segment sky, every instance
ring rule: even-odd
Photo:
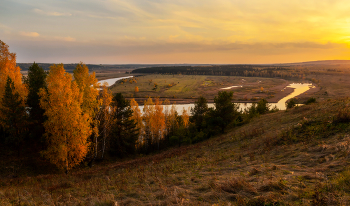
[[[76,63],[81,61],[88,64],[197,64],[251,64],[284,63],[321,60],[350,59],[350,1],[346,0],[0,0],[0,39],[10,47],[10,51],[17,53],[17,62],[26,63],[36,62],[49,63]]]

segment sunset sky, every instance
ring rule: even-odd
[[[278,63],[320,60],[350,59],[350,1],[346,0],[0,0],[0,39],[9,45],[11,52],[17,53],[17,62],[76,63],[81,61],[85,63],[112,64],[141,63],[181,63],[226,64],[259,63]]]

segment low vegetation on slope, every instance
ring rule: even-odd
[[[252,119],[249,123],[231,130],[224,134],[194,145],[173,148],[163,152],[120,162],[100,164],[92,168],[78,168],[68,175],[58,174],[11,178],[1,176],[0,183],[0,205],[149,205],[303,205],[350,205],[350,170],[349,166],[350,138],[349,132],[350,128],[350,99],[337,99],[303,106],[283,111],[262,115]]]

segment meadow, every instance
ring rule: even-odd
[[[152,74],[150,75],[135,75],[135,78],[122,81],[120,81],[110,87],[111,91],[114,93],[120,92],[125,96],[131,98],[140,99],[142,100],[149,97],[159,97],[164,99],[167,98],[171,101],[175,101],[183,103],[192,103],[200,96],[207,98],[209,102],[212,102],[218,91],[226,91],[221,88],[233,86],[243,86],[226,90],[234,92],[234,99],[238,101],[253,101],[262,98],[274,100],[275,95],[283,97],[285,95],[281,90],[290,83],[290,81],[273,78],[247,77],[208,76],[206,75],[170,75]],[[139,91],[135,93],[135,87],[138,87]]]

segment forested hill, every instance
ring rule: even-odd
[[[107,64],[88,64],[86,66],[91,70],[89,71],[105,70],[124,69],[135,69],[145,67],[145,65],[131,64],[118,65],[116,64],[111,65]],[[27,71],[28,69],[33,63],[17,63],[17,67],[18,65],[20,67],[22,71]],[[66,71],[70,72],[74,70],[78,64],[76,63],[74,64],[64,64],[64,67]],[[53,65],[55,63],[36,63],[45,70],[49,70],[49,67]]]
[[[158,67],[142,68],[133,70],[132,73],[148,73],[171,74],[176,74],[199,75],[225,75],[230,76],[234,75],[241,76],[249,76],[248,73],[255,73],[255,72],[272,74],[276,71],[290,71],[289,66],[283,66],[261,65],[212,65],[208,66],[176,66]]]
[[[198,66],[198,64],[86,64],[90,70],[90,71],[105,70],[127,69],[132,69],[147,68],[152,67],[150,68],[157,67],[161,67],[182,66]],[[65,70],[70,72],[74,70],[78,64],[79,63],[74,63],[70,64],[64,64],[64,66]],[[22,71],[27,71],[28,69],[33,63],[17,63],[17,67],[18,65],[20,67]],[[45,70],[49,70],[49,67],[55,63],[36,63]],[[204,65],[202,66],[206,66],[208,65]]]

